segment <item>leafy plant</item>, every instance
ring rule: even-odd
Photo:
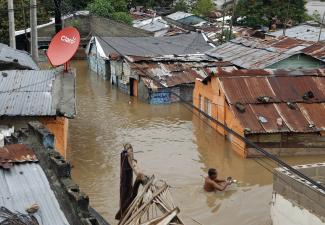
[[[210,15],[211,13],[215,8],[213,2],[210,0],[198,0],[194,6],[193,11],[193,13],[199,16],[206,16],[206,17]]]

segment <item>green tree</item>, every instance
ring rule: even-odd
[[[198,0],[194,6],[193,11],[193,13],[199,16],[209,16],[211,13],[215,8],[213,3],[212,0]]]
[[[179,11],[188,12],[189,10],[189,6],[186,0],[178,0],[175,5],[174,8],[175,11]]]
[[[30,27],[30,19],[29,21],[30,16],[29,7],[30,1],[28,0],[21,0],[19,1],[14,1],[15,15],[15,29],[18,30],[24,29]],[[7,0],[0,0],[0,42],[3,43],[8,44],[9,40],[8,25],[8,23]],[[43,1],[37,1],[38,7],[37,11],[38,15],[38,24],[41,24],[49,22],[50,15],[49,14],[46,8]]]
[[[128,16],[127,1],[125,0],[94,0],[94,1],[88,4],[88,8],[92,14],[100,16],[105,17],[121,22],[129,24],[131,24],[132,21],[129,15]]]
[[[275,18],[283,24],[291,20],[296,23],[300,23],[304,21],[307,17],[305,5],[306,1],[304,0],[246,0],[239,0],[237,4],[235,13],[236,17],[242,17],[245,24],[249,26],[268,26],[273,18]]]

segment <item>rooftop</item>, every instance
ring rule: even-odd
[[[176,21],[190,16],[193,16],[193,14],[180,11],[173,13],[167,16],[166,17]]]
[[[296,54],[300,54],[302,53],[318,59],[319,60],[324,61],[324,55],[321,54],[324,50],[325,44],[318,43],[285,37],[280,37],[272,39],[264,39],[249,37],[239,37],[208,51],[206,54],[210,56],[230,62],[237,66],[247,69],[263,69]]]
[[[66,73],[61,70],[40,70],[36,71],[28,70],[10,70],[8,71],[0,71],[0,116],[64,116],[72,119],[76,115],[75,98],[75,71],[72,70]]]
[[[32,58],[30,54],[24,51],[17,50],[6,45],[0,43],[0,70],[22,69],[27,69],[38,70],[39,68]]]
[[[60,224],[65,225],[69,224],[59,205],[58,201],[54,193],[44,172],[39,164],[35,162],[33,163],[19,163],[15,162],[14,166],[8,170],[0,169],[0,205],[8,209],[14,213],[20,213],[27,214],[26,209],[34,204],[39,205],[39,210],[34,215],[39,223],[50,225],[56,225]],[[0,149],[0,153],[9,149],[9,153],[16,148],[25,148],[31,151],[24,145],[20,145],[10,146],[9,144],[8,148]],[[24,156],[16,154],[16,156],[21,158]],[[4,221],[4,218],[0,218],[0,223]],[[33,157],[37,157],[34,154]]]
[[[39,224],[56,225],[60,224],[65,225],[71,224],[90,225],[96,224],[101,225],[109,225],[96,211],[89,206],[89,197],[79,190],[79,186],[72,181],[71,176],[71,166],[54,148],[54,137],[52,133],[39,122],[30,122],[28,126],[16,131],[10,136],[5,138],[5,146],[0,149],[0,203],[1,207],[0,224],[7,218],[3,217],[5,211],[11,214],[22,216],[23,215],[29,219],[32,215],[26,213],[30,211],[37,220]]]
[[[147,31],[154,32],[160,31],[162,30],[166,30],[166,32],[169,28],[170,27],[167,22],[160,17],[154,17],[156,18],[152,18],[143,20],[137,20],[133,21],[133,27],[139,28]]]
[[[288,37],[302,39],[302,40],[313,41],[318,41],[318,39],[320,31],[320,27],[317,27],[306,24],[302,24],[302,25],[295,26],[291,28],[286,29],[285,35]],[[283,30],[279,30],[274,32],[270,32],[267,34],[278,37],[283,35]],[[325,39],[325,32],[322,32],[321,34],[320,41],[324,41]]]
[[[188,34],[181,34],[176,36],[160,37],[141,37],[137,38],[127,37],[118,37],[120,38],[111,37],[95,38],[97,46],[102,49],[102,55],[108,58],[111,53],[117,53],[121,54],[125,56],[139,56],[150,57],[177,54],[175,55],[194,54],[203,53],[213,47],[208,43],[204,35],[200,33],[193,32]]]
[[[218,75],[217,79],[225,95],[227,103],[229,104],[231,109],[247,132],[248,133],[269,133],[292,132],[302,132],[304,133],[325,131],[325,123],[321,116],[325,114],[325,84],[324,69],[319,69],[320,73],[312,74],[314,70],[297,73],[280,70],[274,70],[274,72],[258,70],[245,70],[246,75],[239,75],[241,70],[234,70],[233,76],[229,76],[232,72],[224,73],[227,75]]]

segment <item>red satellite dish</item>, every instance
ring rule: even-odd
[[[77,29],[73,27],[66,27],[56,34],[53,38],[50,44],[47,52],[47,56],[50,62],[53,66],[57,66],[65,64],[73,57],[77,50],[79,46],[80,40],[80,35]]]

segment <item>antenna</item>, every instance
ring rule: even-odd
[[[80,35],[77,29],[73,27],[66,27],[56,34],[53,38],[50,44],[47,52],[47,56],[52,66],[57,66],[64,65],[64,70],[67,71],[68,69],[68,63],[75,54],[79,46],[80,40]]]

